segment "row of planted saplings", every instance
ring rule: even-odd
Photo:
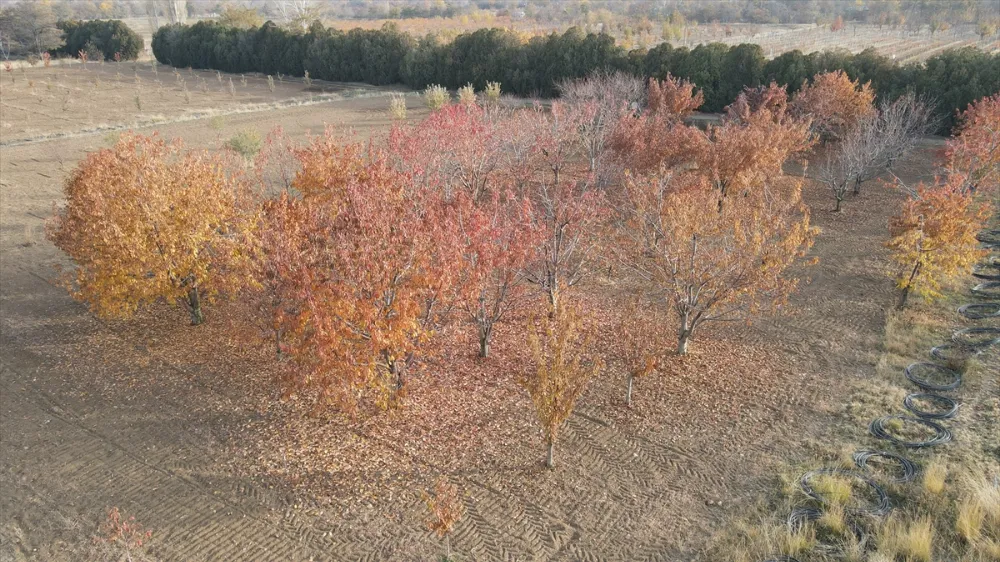
[[[874,419],[869,426],[870,434],[906,449],[933,447],[951,441],[952,433],[941,423],[957,415],[960,406],[955,399],[941,393],[955,391],[962,383],[961,365],[971,358],[1000,345],[1000,326],[975,326],[953,332],[952,341],[932,348],[929,354],[938,362],[915,362],[904,369],[904,377],[921,390],[904,397],[903,406],[911,415],[890,415]],[[799,486],[806,495],[827,507],[837,501],[829,495],[849,495],[852,488],[819,490],[815,480],[825,477],[836,477],[857,481],[869,490],[873,499],[869,506],[851,509],[849,515],[879,517],[887,515],[892,508],[888,492],[867,474],[869,461],[896,465],[896,474],[887,480],[895,485],[913,481],[918,471],[915,463],[902,455],[882,450],[858,450],[852,456],[858,470],[823,468],[806,472],[799,478]],[[976,321],[1000,319],[1000,256],[993,256],[973,268],[972,275],[979,281],[970,291],[977,301],[959,307],[957,312],[968,319]],[[795,535],[808,523],[825,517],[824,511],[816,508],[795,508],[789,515],[787,523],[790,534]],[[1000,229],[983,231],[977,238],[988,250],[1000,251]],[[900,434],[907,424],[920,426],[932,436],[925,438],[908,438]],[[864,529],[853,524],[848,531],[854,533],[859,542],[863,541]],[[778,556],[764,562],[799,562],[791,556]]]

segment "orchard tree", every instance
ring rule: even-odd
[[[540,287],[547,295],[550,306],[557,307],[561,292],[576,285],[583,279],[596,253],[599,227],[606,214],[602,194],[594,188],[591,174],[580,168],[576,158],[579,153],[578,131],[581,121],[586,118],[586,112],[560,103],[554,103],[548,115],[540,111],[525,112],[526,119],[511,122],[511,126],[523,127],[527,131],[530,147],[527,158],[520,164],[528,167],[527,171],[513,170],[510,175],[527,181],[518,182],[521,187],[521,195],[531,201],[534,214],[531,222],[544,233],[536,250],[536,260],[526,268],[526,279]]]
[[[304,222],[288,251],[270,256],[273,260],[289,255],[291,263],[274,266],[279,276],[281,305],[276,320],[282,335],[283,345],[298,367],[289,373],[290,391],[307,390],[316,393],[318,407],[331,404],[351,409],[366,392],[371,392],[378,407],[389,407],[397,404],[405,388],[407,369],[421,345],[430,337],[444,290],[450,286],[454,267],[439,249],[447,239],[438,192],[416,186],[410,176],[390,166],[388,156],[374,147],[349,146],[337,149],[338,140],[329,133],[298,153],[303,167],[291,186],[303,194],[301,200],[286,195],[281,201],[286,210],[272,210],[272,214]]]
[[[781,101],[782,89],[775,86],[758,93],[752,90],[741,93],[721,125],[710,127],[705,135],[708,142],[697,156],[698,167],[707,174],[720,199],[720,208],[726,198],[731,196],[744,196],[752,190],[765,188],[772,178],[781,177],[783,164],[792,156],[807,151],[812,145],[809,130],[809,123],[786,118],[786,104]]]
[[[533,210],[530,202],[516,196],[511,192],[492,194],[488,200],[476,205],[467,194],[460,194],[450,210],[448,217],[457,236],[453,249],[460,253],[456,292],[458,304],[475,326],[479,343],[479,357],[488,358],[494,328],[511,310],[523,303],[527,287],[523,279],[525,267],[533,260],[543,232],[532,220]]]
[[[182,151],[181,143],[127,133],[113,147],[90,154],[71,175],[64,188],[66,206],[49,222],[48,237],[72,258],[76,266],[70,285],[71,293],[102,317],[128,317],[141,307],[160,300],[185,303],[193,324],[203,323],[202,302],[220,295],[234,296],[257,282],[249,274],[257,249],[255,233],[257,217],[252,207],[247,180],[226,163],[224,156]]]
[[[561,426],[572,412],[577,400],[592,377],[596,376],[601,367],[600,359],[590,354],[593,340],[578,311],[573,305],[563,301],[550,309],[550,315],[534,316],[529,320],[527,332],[535,370],[524,374],[518,382],[529,394],[542,429],[547,451],[546,466],[554,468],[554,450]]]
[[[750,191],[740,201],[720,206],[717,192],[703,175],[681,170],[663,170],[658,173],[628,178],[618,249],[624,264],[671,306],[677,315],[677,354],[686,354],[690,337],[706,322],[743,319],[761,309],[775,309],[782,305],[796,285],[796,280],[785,276],[787,268],[811,246],[814,235],[807,210],[801,202],[800,184],[789,179],[765,189]]]
[[[663,80],[649,79],[646,109],[642,114],[623,117],[609,139],[609,145],[616,161],[623,170],[629,170],[635,173],[644,173],[663,166],[671,167],[693,160],[696,154],[704,148],[705,138],[696,128],[684,125],[683,121],[703,103],[704,97],[700,91],[695,92],[693,83],[669,76]]]
[[[949,175],[958,177],[964,189],[975,191],[1000,192],[1000,92],[990,97],[983,98],[971,104],[960,116],[960,124],[956,135],[948,140],[946,170]]]
[[[810,118],[812,130],[824,140],[839,140],[852,129],[865,117],[870,115],[874,110],[874,93],[869,83],[861,84],[853,80],[841,69],[830,72],[817,74],[810,83],[804,84],[791,102],[793,113],[801,118]]]
[[[912,291],[928,300],[941,296],[939,290],[942,281],[969,269],[987,253],[979,247],[976,235],[983,227],[990,214],[990,206],[976,203],[971,192],[963,188],[960,176],[954,176],[952,181],[931,186],[919,185],[911,197],[904,204],[900,214],[890,221],[890,240],[885,244],[892,252],[891,259],[899,268],[893,272],[897,286],[901,291],[898,307],[903,309]]]
[[[605,71],[592,74],[584,79],[565,81],[558,85],[561,99],[568,105],[586,108],[589,119],[581,119],[580,136],[588,159],[590,172],[597,173],[601,165],[605,164],[608,142],[617,124],[625,115],[638,109],[645,98],[645,89],[639,78],[621,71],[609,72]]]
[[[628,407],[632,405],[633,388],[636,379],[645,378],[653,374],[660,368],[668,335],[666,331],[667,322],[658,306],[643,302],[636,297],[622,308],[615,330],[615,339],[621,343],[621,349],[627,374],[625,402]]]

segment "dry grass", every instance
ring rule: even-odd
[[[956,531],[969,543],[975,543],[980,538],[985,517],[985,513],[982,505],[975,498],[965,498],[959,506],[956,522]]]
[[[842,507],[850,501],[853,491],[851,482],[844,478],[827,475],[823,475],[815,478],[814,488],[826,501],[828,505],[833,506]]]
[[[825,510],[817,522],[819,526],[836,535],[844,535],[847,528],[845,517],[844,508],[842,504],[832,504]]]
[[[932,518],[925,516],[908,522],[898,518],[889,519],[880,529],[878,539],[879,548],[878,552],[893,560],[901,557],[908,562],[931,562],[933,555],[933,548],[934,532]]]
[[[934,460],[924,470],[922,482],[924,490],[935,495],[941,494],[944,490],[946,481],[948,474],[948,469],[947,465],[939,460]]]

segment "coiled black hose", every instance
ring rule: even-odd
[[[849,477],[864,482],[876,495],[875,505],[870,508],[855,508],[847,511],[856,514],[863,514],[881,516],[888,514],[892,508],[887,492],[871,478],[859,472],[835,468],[823,468],[807,472],[800,477],[800,487],[806,495],[822,503],[826,503],[825,498],[813,489],[810,483],[811,478],[820,475],[833,475]]]
[[[884,439],[906,448],[921,448],[934,446],[950,442],[952,438],[951,432],[936,422],[920,418],[895,415],[891,415],[875,419],[870,423],[869,428],[870,433],[877,438]],[[887,422],[894,419],[904,422],[916,423],[924,426],[934,431],[935,435],[929,439],[921,441],[908,441],[897,437],[889,432],[886,427]]]
[[[1000,281],[987,281],[974,286],[971,290],[973,295],[980,298],[992,300],[1000,299]]]
[[[958,313],[969,319],[977,320],[989,318],[1000,317],[1000,303],[978,303],[962,305],[958,309]]]
[[[913,480],[916,474],[917,469],[915,464],[910,460],[900,455],[891,452],[881,451],[859,450],[853,454],[853,458],[857,467],[863,470],[868,470],[868,460],[872,458],[882,458],[891,460],[898,464],[902,474],[888,479],[892,483],[904,483]]]
[[[986,281],[1000,281],[1000,265],[988,264],[980,264],[973,267],[972,274],[973,277]]]
[[[926,393],[913,393],[906,396],[903,401],[904,407],[916,416],[925,419],[951,419],[956,415],[959,408],[958,404],[954,399],[944,396]],[[940,406],[939,411],[927,411],[919,409],[914,402],[917,400],[924,400],[933,402]]]
[[[822,514],[820,510],[813,508],[796,508],[791,511],[787,520],[787,525],[789,532],[793,534],[799,531],[807,523],[818,520]]]
[[[933,347],[930,351],[932,358],[942,361],[949,362],[947,361],[966,359],[977,355],[982,351],[954,343],[948,343]]]
[[[943,366],[932,363],[923,362],[919,362],[908,365],[904,372],[904,376],[915,385],[926,390],[941,391],[953,390],[961,384],[962,380],[962,375],[958,372]],[[920,371],[934,371],[943,374],[950,378],[948,382],[940,384],[931,382],[928,380],[919,376]]]
[[[982,231],[975,236],[977,240],[990,247],[1000,247],[1000,229],[994,229],[990,230],[986,230]]]
[[[988,327],[975,327],[959,330],[953,333],[952,339],[956,344],[974,349],[981,349],[1000,344],[1000,328]]]

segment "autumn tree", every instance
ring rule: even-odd
[[[809,213],[802,203],[799,183],[787,178],[764,189],[752,191],[740,200],[720,207],[717,193],[705,175],[681,170],[664,170],[650,175],[630,177],[627,182],[618,250],[624,265],[670,306],[677,315],[677,353],[687,353],[689,338],[706,322],[744,319],[756,311],[780,307],[796,285],[796,280],[785,276],[787,268],[811,246],[814,232],[809,225]]]
[[[848,192],[859,194],[864,183],[891,169],[896,162],[912,151],[916,143],[933,125],[927,104],[910,93],[894,101],[881,104],[877,110],[862,118],[842,139],[838,144],[829,150],[825,161],[820,168],[818,179],[830,189],[836,201],[835,211],[839,211]]]
[[[637,110],[645,97],[645,89],[639,78],[621,71],[605,72],[592,73],[588,78],[563,82],[558,85],[561,99],[568,105],[586,108],[587,118],[581,119],[580,136],[589,164],[589,172],[597,173],[605,161],[609,147],[608,142],[617,124],[626,114]]]
[[[684,125],[684,120],[703,103],[704,97],[701,91],[696,92],[693,83],[669,76],[663,80],[650,79],[648,86],[646,109],[640,114],[624,116],[610,136],[609,145],[615,160],[623,170],[629,170],[636,173],[644,173],[662,166],[672,167],[691,160],[705,146],[704,136],[695,128]]]
[[[1000,192],[1000,92],[990,97],[983,98],[971,104],[960,116],[960,124],[956,135],[948,140],[946,171],[951,176],[957,176],[959,184],[972,191]]]
[[[518,382],[529,394],[542,429],[547,451],[546,466],[554,468],[554,448],[561,426],[572,412],[576,401],[585,389],[588,382],[601,368],[601,360],[590,355],[593,339],[577,309],[567,302],[563,301],[551,308],[549,315],[532,316],[528,325],[528,341],[532,354],[534,370],[523,374]]]
[[[661,367],[666,335],[665,330],[667,323],[658,306],[635,299],[630,300],[621,310],[618,322],[614,325],[615,337],[621,344],[622,355],[626,370],[626,388],[625,401],[628,406],[632,406],[633,387],[636,379],[645,378],[656,372]]]
[[[861,119],[873,113],[875,92],[870,88],[870,83],[860,84],[841,70],[836,70],[831,72],[816,74],[810,83],[803,84],[791,103],[792,112],[799,117],[810,119],[812,130],[824,140],[838,140],[859,123]]]
[[[257,282],[248,274],[256,252],[256,212],[252,210],[246,178],[226,164],[225,156],[183,151],[180,142],[167,143],[161,139],[127,133],[111,148],[92,153],[73,171],[64,188],[66,206],[49,222],[48,237],[76,263],[69,287],[72,294],[103,317],[128,317],[141,307],[160,300],[185,304],[193,325],[203,323],[202,302],[223,295],[234,296]]]
[[[545,293],[551,306],[556,306],[563,291],[576,285],[583,279],[596,254],[599,227],[606,215],[602,193],[594,188],[592,175],[578,164],[579,139],[577,131],[586,114],[571,106],[555,103],[547,114],[538,110],[524,113],[524,118],[510,123],[527,131],[528,148],[524,160],[513,164],[515,168],[509,172],[520,188],[519,193],[532,203],[534,225],[543,232],[536,250],[536,258],[526,269],[526,279],[540,287]]]
[[[444,560],[451,561],[451,553],[450,533],[454,527],[464,514],[465,510],[458,487],[450,483],[446,478],[442,477],[436,481],[433,493],[423,492],[422,496],[429,512],[430,516],[427,522],[428,528],[440,538],[444,538],[446,554]]]
[[[510,311],[524,302],[527,288],[523,278],[525,268],[533,259],[544,230],[531,220],[534,213],[530,202],[509,192],[493,193],[488,200],[477,203],[464,193],[457,197],[447,215],[457,236],[452,249],[460,254],[456,258],[461,264],[456,279],[457,302],[469,319],[476,327],[480,357],[486,358],[489,354],[494,328]]]
[[[976,203],[971,192],[962,188],[962,177],[954,176],[952,180],[929,186],[921,184],[904,204],[900,214],[890,221],[890,240],[885,244],[892,251],[891,260],[899,267],[893,272],[897,286],[901,291],[898,307],[903,309],[911,291],[929,300],[940,296],[939,290],[942,281],[969,269],[987,253],[978,246],[976,235],[983,227],[990,213],[989,206]]]
[[[787,102],[782,101],[783,89],[773,84],[765,89],[743,91],[729,109],[720,126],[710,126],[705,135],[707,141],[696,157],[698,168],[706,174],[720,197],[720,202],[731,195],[745,195],[750,191],[765,188],[771,180],[782,176],[782,167],[788,159],[809,149],[812,144],[809,132],[809,122],[786,118]]]
[[[376,404],[384,408],[396,404],[405,387],[407,369],[421,345],[430,337],[442,295],[451,282],[452,268],[440,251],[444,221],[438,192],[415,185],[411,176],[392,167],[386,154],[375,146],[345,145],[328,131],[298,153],[303,166],[291,186],[303,195],[301,199],[286,195],[277,203],[287,208],[270,210],[271,215],[302,223],[287,252],[291,262],[274,269],[282,276],[276,322],[283,336],[283,349],[287,350],[296,368],[289,373],[290,389],[314,392],[318,405],[337,405],[350,409],[365,392],[371,392]]]

